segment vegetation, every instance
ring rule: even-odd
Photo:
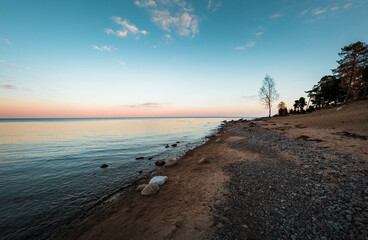
[[[327,75],[321,78],[319,82],[310,90],[305,92],[309,98],[308,105],[306,102],[304,96],[295,101],[293,107],[295,108],[290,110],[290,113],[300,113],[311,112],[316,109],[320,109],[332,105],[336,105],[345,102],[368,98],[368,44],[359,41],[342,48],[339,54],[341,59],[337,61],[338,67],[332,71],[332,75]],[[303,108],[307,106],[306,110]]]
[[[288,112],[286,105],[282,100],[278,105],[278,114],[281,116],[285,116],[289,113]]]
[[[269,117],[271,117],[271,113],[272,103],[278,99],[279,95],[277,92],[276,87],[274,80],[269,76],[267,74],[263,81],[263,84],[259,91],[259,96],[261,103],[269,109]]]

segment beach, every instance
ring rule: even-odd
[[[208,142],[191,150],[178,160],[175,166],[161,168],[134,184],[95,209],[87,216],[74,223],[67,229],[56,235],[55,239],[298,239],[366,239],[368,220],[368,180],[367,176],[368,168],[367,138],[368,134],[368,101],[360,101],[311,113],[281,117],[265,118],[254,121],[239,120],[226,122],[219,132],[211,136]],[[143,196],[135,188],[140,184],[148,183],[153,176],[167,176],[168,180],[154,196]]]

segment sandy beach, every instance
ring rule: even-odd
[[[88,216],[57,235],[56,239],[366,239],[368,220],[368,152],[367,148],[368,126],[368,101],[362,101],[305,114],[261,119],[256,121],[228,121],[219,132],[211,137],[208,142],[190,151],[178,160],[177,165],[172,167],[162,167],[148,177],[143,179],[99,207]],[[142,196],[135,188],[140,184],[146,183],[154,176],[168,176],[168,180],[156,195]],[[198,163],[205,158],[205,163]]]

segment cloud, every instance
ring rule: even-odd
[[[334,6],[333,8],[332,6],[330,10],[332,11],[336,11],[341,7],[337,6]]]
[[[263,34],[263,32],[259,32],[257,33],[256,34],[257,39],[259,37]]]
[[[221,1],[209,0],[208,2],[207,9],[212,12],[214,12],[218,10],[222,5],[222,2]]]
[[[137,37],[135,38],[139,38],[140,35],[144,35],[144,36],[148,35],[148,32],[145,30],[140,30],[133,24],[128,23],[128,21],[127,20],[123,20],[121,17],[115,16],[111,18],[114,22],[122,26],[123,28],[122,30],[118,30],[114,31],[113,29],[109,28],[104,29],[104,32],[108,34],[109,35],[115,35],[118,37],[126,37],[129,35],[127,34]]]
[[[4,43],[8,45],[11,45],[12,44],[10,40],[5,38],[0,38],[0,42]]]
[[[255,41],[252,41],[245,44],[246,45],[236,47],[235,50],[241,50],[239,51],[244,50],[245,50],[245,49],[254,47],[256,43]]]
[[[121,60],[119,60],[119,64],[122,66],[125,66],[126,65],[125,61]]]
[[[172,36],[170,34],[166,34],[164,35],[165,39],[170,40],[172,40]]]
[[[133,24],[129,24],[127,20],[122,20],[122,18],[120,17],[115,16],[111,18],[118,24],[124,27],[124,32],[127,32],[133,35],[141,34],[146,35],[149,33],[145,30],[140,30]]]
[[[347,9],[351,7],[352,5],[352,3],[348,3],[344,5],[344,8]]]
[[[280,13],[276,13],[273,15],[269,17],[272,19],[278,18],[282,16]]]
[[[4,60],[0,60],[0,64],[11,67],[16,67],[17,65],[13,63],[9,63]]]
[[[306,9],[299,14],[302,16],[306,15],[309,11],[309,9]]]
[[[247,100],[254,100],[258,99],[258,95],[251,95],[247,96],[241,96],[241,98],[243,98]]]
[[[199,33],[199,24],[200,18],[194,13],[194,9],[184,0],[156,0],[155,5],[151,4],[148,10],[151,16],[151,21],[163,30],[170,33],[174,32],[180,36],[189,36],[193,37]],[[141,1],[139,1],[139,4],[135,4],[141,7]],[[147,7],[149,5],[144,5]]]
[[[139,0],[135,1],[135,5],[141,7],[154,7],[156,6],[156,2],[153,0],[144,0],[138,1]]]
[[[104,51],[111,52],[113,50],[117,50],[116,48],[109,46],[102,46],[100,47],[96,45],[92,45],[93,48],[99,51]]]
[[[9,89],[15,89],[17,88],[13,85],[9,84],[5,84],[1,85],[2,88]]]
[[[107,29],[103,30],[109,35],[114,34],[116,33],[111,29]]]
[[[324,9],[315,8],[317,9],[313,9],[312,12],[313,15],[319,15],[324,13],[327,11]]]
[[[141,104],[127,105],[123,105],[124,107],[135,108],[157,108],[162,107],[162,104],[153,102],[146,102]]]

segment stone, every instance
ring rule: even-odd
[[[154,157],[149,157],[148,160],[152,160],[153,158]]]
[[[107,168],[109,166],[107,164],[103,164],[99,167],[102,168]]]
[[[217,138],[215,142],[216,143],[220,143],[222,141],[221,138]]]
[[[169,148],[169,145],[167,144],[166,143],[165,148]]]
[[[141,169],[138,173],[140,174],[144,172],[142,171]]]
[[[168,177],[166,176],[156,176],[152,178],[149,182],[149,184],[153,184],[162,185],[168,180]]]
[[[137,185],[136,191],[141,191],[148,185],[146,184],[142,184],[138,186]]]
[[[177,160],[168,160],[165,165],[167,167],[172,167],[176,165],[177,164]]]
[[[136,157],[136,160],[140,160],[144,159],[144,157]]]
[[[170,146],[174,147],[177,147],[177,144],[173,144]]]
[[[159,190],[160,189],[159,185],[155,184],[149,184],[145,186],[141,192],[141,195],[146,196],[148,196],[156,194]]]
[[[204,164],[209,163],[209,160],[207,158],[204,158],[200,159],[198,163],[200,164]]]
[[[160,166],[164,165],[165,163],[165,161],[161,160],[157,160],[155,163],[155,165]]]

